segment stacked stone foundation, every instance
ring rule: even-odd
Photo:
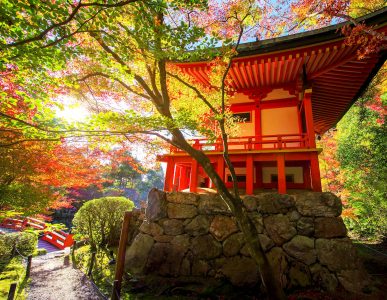
[[[213,280],[225,280],[236,286],[254,286],[260,283],[258,269],[248,250],[242,233],[239,229],[236,221],[227,205],[217,194],[199,194],[177,192],[167,193],[155,189],[150,192],[144,220],[126,255],[126,267],[131,274],[139,276],[153,275],[164,277],[207,278]],[[291,289],[312,286],[316,286],[332,291],[341,286],[350,291],[361,292],[369,283],[369,279],[357,255],[356,249],[346,234],[346,228],[340,216],[342,207],[339,199],[331,193],[306,192],[293,195],[282,195],[275,193],[263,193],[258,195],[242,197],[246,212],[256,227],[261,244],[272,266],[284,289]]]

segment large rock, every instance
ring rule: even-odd
[[[159,222],[162,224],[164,231],[165,234],[168,235],[178,235],[183,233],[183,221],[175,219],[166,219]]]
[[[244,205],[248,211],[256,211],[257,209],[257,201],[256,197],[252,196],[244,196],[242,197],[241,197]]]
[[[335,275],[330,272],[327,268],[323,267],[319,264],[315,264],[310,267],[310,272],[311,270],[313,280],[316,286],[322,287],[324,289],[330,292],[331,292],[335,291],[338,285],[338,281]]]
[[[280,245],[289,240],[297,233],[296,229],[292,225],[287,216],[280,214],[276,214],[278,215],[273,215],[269,216],[264,219],[264,226],[270,237],[274,242],[275,244]]]
[[[296,207],[300,214],[304,216],[311,216],[332,217],[336,217],[340,215],[342,210],[342,205],[340,200],[338,197],[331,193],[306,192],[295,195]]]
[[[173,238],[170,243],[155,243],[149,255],[147,266],[147,273],[154,274],[158,274],[164,276],[179,276],[182,262],[184,257],[188,250],[189,246],[189,235],[181,235]]]
[[[221,270],[224,275],[228,278],[233,285],[238,286],[254,286],[258,281],[258,269],[254,260],[250,258],[244,257],[234,256],[234,257],[227,259],[223,265]]]
[[[154,236],[159,236],[163,235],[164,231],[162,227],[159,225],[157,223],[144,221],[141,225],[139,229],[142,233],[148,234]]]
[[[222,247],[220,243],[213,238],[212,235],[208,234],[209,235],[204,235],[198,236],[192,239],[191,247],[194,255],[195,256],[200,259],[212,259],[217,257],[221,255],[222,251]]]
[[[317,257],[316,252],[314,248],[314,239],[310,238],[304,236],[296,235],[292,240],[287,243],[283,245],[283,249],[291,256],[296,259],[308,265],[309,265],[313,264],[316,260]]]
[[[184,204],[168,203],[167,208],[168,213],[168,217],[172,219],[181,219],[192,218],[196,216],[198,212],[196,207],[193,205]]]
[[[204,215],[198,215],[191,221],[185,226],[185,232],[193,236],[203,235],[204,234],[208,233],[210,224],[208,217]]]
[[[143,274],[145,269],[149,254],[154,244],[154,240],[150,235],[139,233],[135,238],[133,242],[126,252],[125,261],[125,266],[132,274],[136,275]]]
[[[362,269],[353,269],[351,270],[342,270],[337,273],[337,276],[340,283],[347,291],[358,293],[361,293],[369,286],[370,282],[370,278],[368,274]]]
[[[236,233],[227,238],[223,243],[223,254],[228,257],[233,256],[235,256],[240,250],[243,246],[245,242],[243,234],[240,232],[238,233]]]
[[[272,193],[265,193],[256,196],[257,200],[257,209],[260,213],[267,214],[286,213],[290,208],[294,207],[294,201],[293,196],[288,195],[286,194],[284,195]]]
[[[312,236],[314,232],[315,228],[314,227],[314,219],[311,217],[301,217],[297,222],[297,228],[298,234],[308,236]]]
[[[193,263],[192,264],[192,274],[193,276],[197,276],[206,277],[207,274],[209,270],[209,266],[207,262],[204,260],[198,259],[194,259]]]
[[[311,285],[312,281],[311,275],[309,269],[306,265],[297,262],[293,262],[290,268],[289,272],[289,276],[290,286],[293,287],[306,287]]]
[[[329,270],[334,271],[349,269],[355,269],[360,266],[360,263],[355,246],[349,240],[345,239],[317,239],[315,243],[316,243],[316,247],[318,258],[321,264],[327,266]]]
[[[167,193],[166,198],[168,202],[176,203],[180,204],[184,204],[197,205],[198,203],[199,195],[194,193],[173,192],[172,192],[171,193]]]
[[[340,217],[322,217],[320,218],[316,218],[315,223],[315,237],[320,238],[326,238],[345,237],[347,233],[347,231],[343,221]]]
[[[167,217],[167,206],[166,193],[155,188],[152,188],[148,194],[147,205],[147,207],[145,213],[146,219],[150,222],[154,222],[166,217]]]
[[[218,241],[222,241],[224,240],[233,233],[237,232],[238,230],[237,224],[235,222],[233,218],[226,216],[222,216],[216,215],[218,216],[215,216],[211,223],[209,231]]]
[[[221,214],[230,215],[232,214],[230,209],[227,204],[223,201],[219,195],[215,194],[202,194],[201,196],[200,194],[199,204],[198,209],[199,207],[199,213],[202,214]]]

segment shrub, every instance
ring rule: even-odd
[[[38,238],[36,234],[31,232],[19,232],[15,233],[11,233],[0,235],[0,259],[9,259],[12,255],[14,247],[17,251],[16,254],[20,254],[24,256],[28,256],[33,254],[37,246]]]
[[[101,247],[108,245],[110,246],[118,244],[121,228],[125,211],[130,211],[133,209],[134,205],[132,201],[124,197],[102,197],[104,198],[94,199],[89,201],[84,204],[75,215],[73,220],[74,228],[73,232],[76,234],[88,239],[92,248]]]

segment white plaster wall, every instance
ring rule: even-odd
[[[294,183],[303,183],[303,168],[301,167],[285,167],[285,171],[286,175],[293,175],[294,177]],[[278,172],[277,167],[263,167],[262,169],[262,173],[263,183],[271,183],[271,175],[278,175]]]

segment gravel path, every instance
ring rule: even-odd
[[[26,299],[31,300],[101,300],[103,299],[95,289],[92,284],[84,274],[70,265],[64,265],[64,259],[63,254],[52,253],[39,257],[33,257],[31,271],[31,282],[28,290],[27,291],[28,295]]]

